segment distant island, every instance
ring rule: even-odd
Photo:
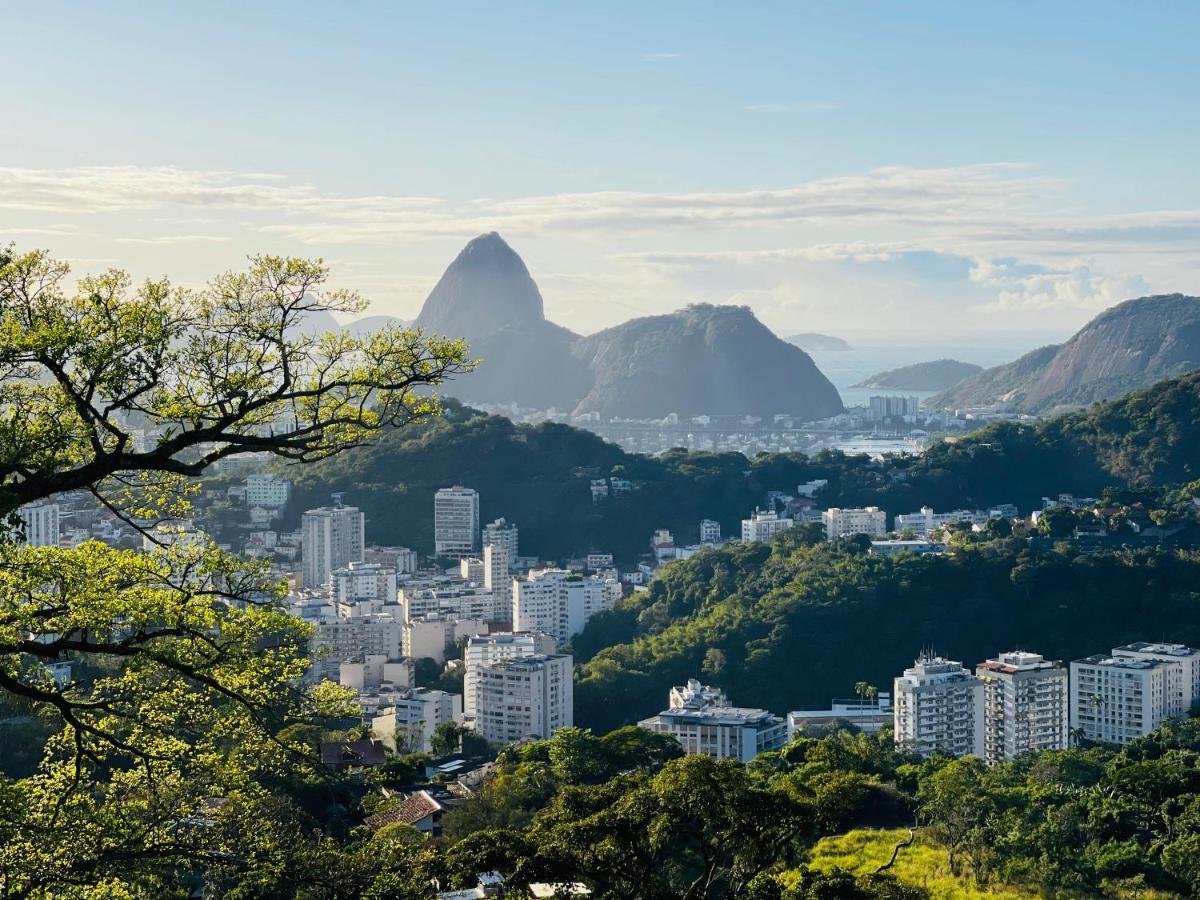
[[[848,351],[853,348],[843,339],[833,336],[817,333],[801,333],[785,338],[787,342],[799,347],[807,352],[814,351]]]
[[[943,391],[982,371],[982,366],[951,359],[940,359],[934,361],[919,363],[897,368],[873,375],[853,387],[860,388],[933,391]]]

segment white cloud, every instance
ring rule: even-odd
[[[682,58],[683,54],[678,52],[652,52],[650,53],[643,53],[641,57],[642,61],[647,62],[663,62]]]

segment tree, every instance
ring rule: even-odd
[[[875,686],[866,681],[857,681],[854,687],[854,692],[863,705],[873,702],[878,695],[878,691]]]
[[[144,878],[184,860],[212,860],[221,827],[207,827],[204,805],[239,791],[247,800],[261,794],[254,773],[276,772],[310,758],[306,740],[278,736],[281,728],[313,714],[345,712],[341,690],[296,691],[309,629],[280,608],[281,587],[263,567],[205,545],[179,541],[142,554],[89,542],[70,550],[5,541],[0,544],[0,689],[54,715],[61,725],[36,776],[0,786],[0,888],[9,893],[62,896],[65,886]],[[463,343],[392,325],[364,338],[306,332],[305,319],[315,313],[360,311],[364,301],[349,291],[323,291],[328,272],[321,262],[257,256],[244,273],[226,273],[198,291],[174,287],[164,279],[135,287],[116,270],[67,286],[68,267],[43,253],[2,253],[0,264],[0,515],[71,490],[81,492],[136,526],[188,511],[193,479],[214,464],[240,454],[265,453],[301,462],[323,459],[438,412],[437,397],[426,390],[471,367]],[[87,675],[61,684],[49,676],[47,665],[65,659]]]

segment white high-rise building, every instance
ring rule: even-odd
[[[708,519],[703,519],[700,524],[700,544],[717,544],[721,542],[721,529],[719,521]]]
[[[582,576],[563,569],[544,569],[530,572],[527,577],[513,579],[513,627],[519,631],[539,631],[550,635],[563,644],[582,630],[588,619],[597,613],[612,608],[621,595],[620,582],[615,579],[598,576]]]
[[[58,546],[60,541],[60,506],[56,503],[39,502],[18,507],[18,515],[21,520],[24,543],[34,547],[51,546]]]
[[[1112,649],[1114,656],[1153,660],[1174,664],[1179,674],[1170,678],[1170,690],[1165,699],[1168,714],[1171,718],[1186,716],[1200,699],[1200,650],[1183,644],[1136,642]]]
[[[480,529],[479,496],[476,490],[459,486],[439,489],[435,494],[434,509],[435,556],[457,559],[478,555]]]
[[[464,714],[469,723],[475,719],[479,705],[479,688],[482,670],[508,659],[552,655],[557,648],[557,643],[551,636],[541,633],[499,632],[469,637],[464,652]]]
[[[894,679],[894,737],[898,746],[927,758],[938,754],[954,757],[972,754],[982,758],[984,754],[984,684],[958,662],[931,656],[922,656],[901,676]]]
[[[1197,685],[1200,650],[1177,644],[1137,642],[1117,648],[1108,656],[1101,654],[1074,661],[1070,665],[1070,722],[1072,733],[1077,739],[1121,745],[1148,734],[1167,721],[1186,716],[1198,696]]]
[[[483,546],[493,545],[504,549],[507,555],[508,564],[510,568],[515,566],[519,555],[519,531],[517,526],[502,517],[484,526],[482,533],[482,542]]]
[[[749,519],[742,520],[742,542],[770,543],[781,532],[792,527],[795,523],[791,518],[781,518],[773,511],[764,511],[756,509]]]
[[[573,660],[570,655],[553,654],[506,659],[478,670],[477,702],[472,727],[489,742],[503,745],[527,737],[546,739],[559,729],[573,725]]]
[[[483,554],[483,568],[484,586],[494,597],[494,605],[489,620],[500,623],[511,623],[513,610],[513,578],[511,572],[511,558],[506,548],[500,544],[485,543]]]
[[[405,753],[419,752],[428,753],[432,751],[432,739],[439,725],[447,722],[462,723],[462,699],[460,695],[427,688],[413,688],[397,693],[392,706],[382,711],[372,722],[372,734],[394,752]]]
[[[1022,651],[1010,651],[978,665],[975,674],[984,685],[984,760],[989,763],[1010,761],[1023,753],[1065,749],[1069,746],[1068,671],[1059,663],[1047,660],[1039,654]]]
[[[839,537],[856,534],[864,534],[874,537],[883,537],[886,533],[886,512],[877,507],[872,506],[863,508],[831,508],[824,511],[822,517],[828,539],[833,540]]]
[[[335,505],[306,511],[303,515],[301,528],[304,584],[310,588],[327,588],[332,574],[335,570],[363,560],[365,540],[365,516],[358,508],[341,505],[340,496],[335,495]]]
[[[246,506],[251,507],[259,507],[269,509],[280,509],[286,506],[289,500],[291,483],[287,480],[270,474],[249,474],[245,480]]]

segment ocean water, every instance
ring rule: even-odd
[[[923,400],[935,392],[866,389],[853,386],[876,374],[903,366],[945,358],[976,364],[987,368],[1012,361],[1024,353],[1050,342],[1042,336],[1007,335],[974,339],[941,339],[923,338],[918,340],[854,337],[845,337],[852,349],[840,351],[808,351],[818,367],[835,386],[846,406],[867,405],[870,396],[883,393],[916,396]]]

